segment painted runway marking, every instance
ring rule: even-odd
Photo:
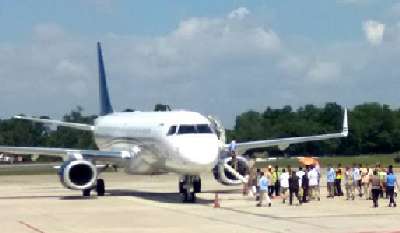
[[[38,233],[46,233],[37,228],[32,226],[32,225],[29,224],[22,221],[18,221],[19,224],[23,225],[28,228]]]

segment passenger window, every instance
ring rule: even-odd
[[[212,131],[210,127],[206,124],[201,124],[196,126],[197,130],[197,133],[212,133]]]
[[[167,136],[168,136],[172,135],[176,133],[176,128],[178,127],[174,126],[171,126],[168,131]]]
[[[195,126],[193,125],[180,125],[178,130],[178,134],[192,134],[196,133]]]

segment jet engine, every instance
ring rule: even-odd
[[[224,185],[238,185],[242,184],[243,181],[239,179],[237,175],[234,174],[225,167],[225,163],[226,164],[230,166],[232,165],[232,157],[227,157],[219,160],[218,164],[213,168],[213,170],[214,178],[219,182]],[[236,171],[239,175],[244,177],[248,174],[249,168],[248,160],[245,157],[239,156],[235,159],[237,159],[237,166]]]
[[[82,190],[94,187],[95,185],[98,174],[96,166],[92,163],[88,161],[84,160],[74,160],[72,161],[67,161],[60,167],[59,172],[60,181],[66,188],[78,190]]]

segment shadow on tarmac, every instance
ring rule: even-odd
[[[161,202],[164,203],[182,203],[182,198],[180,194],[178,193],[172,192],[174,193],[168,192],[149,192],[136,190],[116,189],[106,190],[106,195],[109,196],[119,196],[136,197],[148,200]],[[197,197],[196,198],[196,203],[203,204],[208,204],[213,203],[213,200],[208,200]]]
[[[27,200],[32,199],[30,200],[39,199],[50,199],[69,200],[84,200],[97,199],[97,196],[84,197],[82,196],[68,196],[50,195],[27,195],[25,196],[8,196],[0,197],[0,200]]]
[[[127,189],[111,189],[106,191],[106,196],[127,197],[136,197],[148,200],[156,201],[164,203],[182,203],[182,198],[181,194],[174,192],[151,192],[139,190]],[[54,195],[28,195],[10,196],[6,196],[0,197],[0,200],[20,200],[48,199],[71,200],[89,200],[98,198],[96,194],[92,194],[90,197],[86,197],[79,195],[70,195],[66,196]],[[202,193],[221,193],[240,193],[240,190],[206,190]],[[196,196],[196,203],[201,204],[209,204],[213,203],[213,200],[207,199]]]

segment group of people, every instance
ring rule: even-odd
[[[398,186],[397,179],[394,173],[392,164],[386,170],[378,164],[374,168],[364,167],[360,164],[359,165],[353,164],[353,167],[348,166],[343,169],[340,163],[335,170],[332,166],[328,166],[327,175],[327,184],[328,198],[334,198],[334,196],[342,196],[344,195],[341,188],[342,179],[344,183],[346,195],[346,200],[354,200],[357,192],[359,197],[364,197],[368,200],[373,200],[373,207],[378,207],[378,199],[384,197],[389,199],[389,207],[396,207],[395,197],[395,191]]]
[[[295,197],[300,205],[313,199],[316,200],[320,200],[319,184],[320,176],[319,166],[306,166],[305,171],[301,166],[297,171],[289,166],[280,170],[277,165],[274,170],[270,165],[266,171],[262,171],[258,168],[255,174],[251,177],[252,191],[259,202],[258,202],[257,206],[264,206],[264,201],[269,206],[271,206],[271,198],[275,196],[281,196],[284,204],[289,198],[289,204],[292,205]]]
[[[250,175],[249,184],[251,187],[251,191],[258,201],[257,206],[271,206],[271,198],[275,196],[280,196],[284,204],[289,198],[289,204],[292,205],[295,197],[300,205],[311,200],[320,200],[320,186],[321,174],[319,164],[302,167],[300,166],[297,171],[289,166],[281,169],[276,165],[274,169],[270,166],[265,170],[258,169]],[[327,198],[333,198],[336,196],[344,196],[342,189],[342,183],[344,184],[346,200],[354,200],[357,192],[359,197],[364,197],[369,200],[373,200],[373,207],[378,207],[378,201],[379,197],[383,198],[384,196],[389,199],[389,207],[396,207],[395,196],[395,191],[398,185],[396,177],[391,164],[386,170],[378,164],[374,168],[362,167],[361,164],[343,168],[339,163],[336,169],[329,165],[326,172]]]

